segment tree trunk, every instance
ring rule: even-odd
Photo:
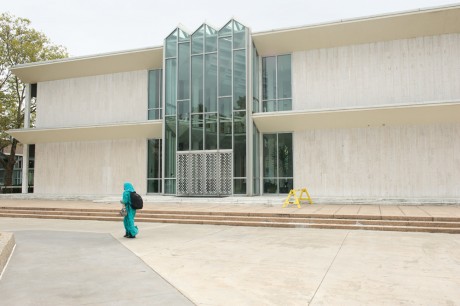
[[[13,181],[13,173],[15,162],[16,148],[17,144],[17,140],[15,139],[14,138],[11,147],[10,155],[8,156],[8,160],[5,169],[4,186],[8,187],[12,185]],[[6,193],[12,193],[14,189],[10,188],[4,188],[3,192]]]

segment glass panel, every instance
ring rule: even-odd
[[[275,179],[264,179],[263,182],[264,183],[263,188],[263,192],[266,193],[277,193],[277,180]]]
[[[283,178],[281,179],[279,179],[279,193],[283,193],[288,194],[293,187],[293,179]]]
[[[148,107],[149,109],[156,108],[160,108],[160,104],[161,84],[161,70],[151,70],[148,74]]]
[[[253,83],[253,108],[252,110],[254,113],[259,112],[259,58],[254,44],[253,43],[252,55],[252,59],[253,69],[252,74],[253,72],[253,79],[252,77]]]
[[[234,179],[234,194],[246,194],[246,179]]]
[[[276,99],[276,57],[266,57],[262,59],[262,67],[263,89],[262,87],[263,100]]]
[[[260,154],[259,141],[259,137],[260,135],[258,130],[254,123],[253,124],[253,175],[254,179],[253,192],[255,195],[260,194],[260,184],[259,186],[260,180],[259,182],[260,174]]]
[[[214,29],[206,25],[205,38],[205,52],[213,52],[217,51],[217,31]]]
[[[205,90],[204,94],[205,106],[205,112],[217,112],[217,53],[207,54],[205,56]]]
[[[203,55],[199,55],[197,56],[192,56],[192,76],[191,80],[192,84],[191,87],[191,93],[192,113],[203,112],[203,76],[204,78],[203,71]]]
[[[178,151],[189,151],[190,133],[190,119],[189,100],[184,101],[178,101],[178,113],[177,117],[178,123],[178,136],[177,147]]]
[[[176,59],[167,59],[165,66],[165,86],[166,84],[165,93],[165,115],[175,115],[176,111]]]
[[[235,21],[234,22],[234,33],[233,44],[234,42],[233,48],[236,49],[245,48],[246,46],[246,35],[245,37],[246,32],[245,27],[241,24]]]
[[[270,101],[263,101],[263,112],[273,112],[277,110],[276,105],[276,100],[272,100]]]
[[[204,45],[204,26],[203,24],[192,36],[192,54],[199,54],[203,53]]]
[[[149,193],[161,193],[161,180],[148,180],[147,191]]]
[[[246,109],[246,61],[245,50],[234,51],[233,76],[233,96],[234,102],[233,106],[235,110]]]
[[[229,96],[233,93],[231,92],[232,86],[232,62],[231,37],[226,37],[222,38],[219,38],[219,60],[218,58],[219,64],[219,91],[218,96]]]
[[[190,43],[181,43],[179,45],[179,49],[178,82],[178,100],[187,99],[189,98],[190,86]]]
[[[165,178],[174,178],[176,174],[176,117],[172,116],[165,117],[165,136],[164,140],[165,146]]]
[[[152,110],[148,110],[148,120],[152,120],[161,119],[161,109],[150,109]]]
[[[211,114],[207,114],[205,117],[205,149],[208,150],[213,150],[217,149],[217,116],[216,112]]]
[[[276,134],[263,134],[263,171],[264,177],[277,177],[277,139]]]
[[[176,180],[174,179],[166,179],[165,182],[165,194],[175,194],[176,192]]]
[[[204,115],[201,114],[197,115],[192,115],[191,118],[191,125],[192,129],[191,134],[191,150],[203,150],[203,116]]]
[[[177,29],[166,38],[165,55],[166,58],[172,57],[176,57],[177,45]]]
[[[190,35],[184,31],[180,29],[178,30],[179,36],[179,42],[185,41],[189,41]]]
[[[224,27],[219,30],[219,36],[231,35],[232,34],[233,20],[229,21]]]
[[[234,112],[234,147],[233,151],[234,163],[234,177],[246,177],[246,127],[246,112]]]
[[[293,177],[293,163],[292,140],[292,133],[285,133],[281,134],[278,134],[278,177]]]
[[[160,147],[161,140],[157,139],[149,139],[148,142],[148,165],[147,176],[149,179],[154,178],[161,178],[161,145]]]
[[[222,149],[231,149],[232,147],[232,121],[227,119],[220,119],[219,124],[220,128],[219,129],[219,148]]]
[[[219,98],[219,115],[221,119],[231,119],[232,115],[232,106],[231,99],[230,97],[226,97],[224,98]]]
[[[253,194],[256,195],[260,195],[260,179],[258,178],[254,178],[253,181]]]
[[[278,111],[287,111],[292,110],[292,100],[290,99],[286,99],[282,100],[279,100],[278,103]]]
[[[287,55],[277,56],[277,83],[278,87],[277,89],[278,95],[278,99],[287,98],[292,98],[291,83],[291,54]]]

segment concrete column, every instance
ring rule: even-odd
[[[23,151],[22,174],[22,193],[28,193],[28,187],[29,157],[29,148],[27,144],[23,144]],[[31,90],[31,84],[25,84],[26,88],[25,90],[24,107],[24,129],[30,128],[30,112]]]

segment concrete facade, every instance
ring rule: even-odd
[[[310,130],[294,133],[294,159],[299,167],[294,168],[294,181],[297,186],[308,186],[313,195],[328,197],[373,197],[410,199],[415,198],[459,198],[460,194],[457,184],[460,180],[460,124],[456,123],[389,126],[357,128]],[[460,34],[450,34],[313,50],[293,53],[293,110],[341,109],[450,101],[460,101]]]
[[[145,139],[137,139],[135,134],[132,139],[85,142],[44,143],[36,144],[35,192],[46,194],[114,194],[121,192],[124,180],[131,181],[141,194],[146,192],[146,180],[147,144]],[[147,70],[130,72],[43,82],[38,84],[37,123],[37,128],[48,128],[96,125],[111,123],[145,121],[147,114]]]
[[[362,199],[393,198],[400,202],[418,199],[460,200],[460,119],[439,110],[446,106],[460,111],[460,29],[456,16],[460,18],[460,5],[444,8],[376,17],[255,34],[244,32],[248,45],[244,52],[252,53],[252,42],[261,57],[291,54],[292,111],[266,112],[273,130],[263,130],[256,120],[261,113],[250,113],[253,98],[252,78],[258,76],[259,97],[262,101],[262,61],[259,56],[258,71],[252,71],[254,58],[248,55],[245,60],[246,90],[246,140],[248,144],[242,174],[233,177],[245,182],[262,177],[259,189],[263,190],[264,162],[260,161],[260,173],[253,173],[253,163],[263,159],[263,150],[254,158],[252,144],[258,142],[263,149],[263,133],[293,133],[294,188],[307,187],[313,197]],[[139,62],[130,69],[127,64],[146,59],[134,51],[33,66],[16,69],[22,78],[31,82],[38,80],[36,127],[43,135],[54,129],[61,133],[86,127],[120,125],[127,123],[139,125],[148,121],[149,69],[160,69],[165,63],[165,52],[162,47],[143,51],[151,61],[147,64]],[[133,135],[129,138],[119,139],[107,134],[104,139],[95,141],[87,136],[85,140],[50,142],[50,138],[36,142],[35,193],[60,195],[105,194],[110,195],[120,193],[123,181],[131,181],[140,193],[147,194],[147,139],[159,137]],[[356,109],[375,111],[373,124],[355,126],[339,116]],[[301,128],[291,129],[280,123],[287,115],[306,114],[311,121],[299,119]],[[311,122],[318,121],[323,111],[333,113],[338,124],[333,128],[321,126],[321,122],[308,126]],[[433,114],[426,107],[422,117],[410,107],[428,105],[439,114],[433,121],[416,119]],[[157,120],[162,130],[161,137],[176,136],[176,130],[168,135],[165,131],[165,96],[162,92],[163,117]],[[121,55],[133,58],[119,65],[103,63]],[[67,73],[66,68],[80,60],[86,71],[80,73],[76,68]],[[391,123],[380,109],[386,107],[399,120]],[[252,139],[252,121],[260,132],[260,139]],[[174,97],[176,106],[189,99]],[[246,195],[253,195],[252,187],[249,183]],[[28,129],[24,134],[35,135],[33,129]],[[361,33],[353,27],[367,29]],[[282,38],[290,43],[280,44]],[[276,52],[281,44],[285,49]],[[278,176],[272,173],[267,180]],[[383,28],[380,23],[393,26]],[[168,182],[176,180],[173,174]],[[167,88],[164,77],[162,87]]]

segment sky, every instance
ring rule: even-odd
[[[260,32],[369,16],[456,4],[460,4],[460,0],[342,0],[233,0],[229,1],[189,0],[124,0],[0,0],[0,13],[9,13],[15,16],[29,19],[33,28],[42,32],[55,44],[66,47],[70,56],[82,56],[159,46],[163,45],[163,40],[179,25],[191,33],[205,22],[219,30],[229,19],[234,18],[250,28],[252,32]]]

